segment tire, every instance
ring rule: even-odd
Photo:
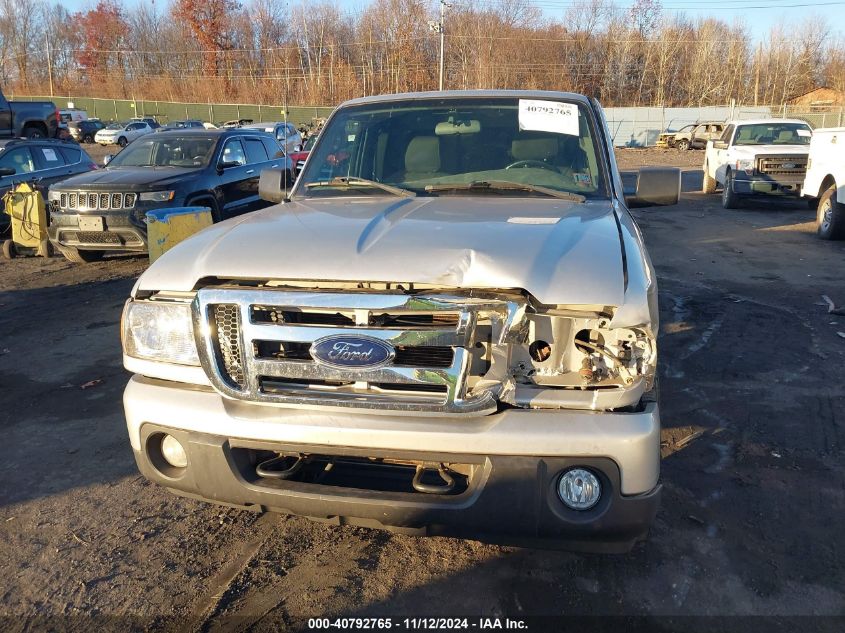
[[[3,256],[7,259],[12,259],[16,256],[17,252],[13,240],[5,240],[2,244],[2,250]]]
[[[690,141],[686,139],[682,139],[678,141],[677,140],[676,147],[680,150],[685,151],[689,149],[690,149]]]
[[[217,223],[223,220],[217,201],[211,198],[204,197],[189,200],[185,206],[202,206],[209,207],[211,210],[212,219],[213,223]]]
[[[28,126],[23,128],[22,136],[29,139],[36,139],[45,138],[46,134],[40,128],[33,126]]]
[[[90,135],[86,135],[82,140],[83,143],[94,143],[94,139],[92,135],[88,134]]]
[[[126,138],[122,136],[118,139],[118,145],[123,148],[124,147],[128,144],[128,142]]]
[[[739,207],[740,202],[739,197],[733,190],[733,176],[730,170],[726,170],[724,187],[722,194],[722,206],[726,209],[735,209]]]
[[[57,248],[66,259],[74,263],[90,263],[100,261],[103,257],[104,253],[101,251],[81,251],[73,247],[57,246]]]
[[[837,189],[835,185],[829,188],[824,192],[819,200],[817,215],[817,233],[819,238],[826,240],[838,240],[845,239],[845,205],[836,201],[836,193]]]
[[[715,178],[708,175],[709,167],[706,162],[704,166],[703,185],[702,190],[704,194],[711,194],[715,193],[717,184]]]

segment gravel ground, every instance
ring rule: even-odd
[[[128,377],[121,365],[119,335],[120,308],[147,261],[138,257],[114,257],[93,265],[72,265],[59,258],[0,260],[0,529],[0,616],[5,630],[28,631],[62,627],[80,632],[100,626],[134,630],[241,631],[297,630],[304,617],[346,615],[611,615],[656,617],[702,615],[824,616],[845,614],[845,569],[840,534],[845,502],[842,452],[845,416],[845,317],[829,315],[820,295],[845,303],[842,274],[845,245],[815,239],[812,213],[800,203],[762,204],[733,212],[721,209],[717,197],[689,192],[678,206],[636,213],[658,272],[660,288],[664,498],[649,540],[625,556],[593,556],[502,547],[444,538],[421,539],[361,528],[328,526],[293,517],[255,514],[176,497],[145,481],[136,472],[122,417],[121,394]],[[766,618],[761,620],[704,621],[700,630],[751,630],[762,621],[765,630],[842,630],[843,620]],[[619,150],[623,170],[642,164],[677,164],[689,169],[700,163],[702,153],[671,150]],[[691,630],[696,621],[659,619],[649,631]],[[688,173],[686,189],[700,187],[700,173]]]

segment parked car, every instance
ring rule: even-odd
[[[300,173],[310,152],[314,145],[319,135],[314,134],[306,139],[303,144],[294,146],[294,151],[288,154],[294,166],[296,176]]]
[[[291,173],[293,168],[276,141],[268,134],[251,130],[224,130],[214,131],[190,129],[157,133],[138,139],[112,158],[105,169],[67,180],[49,191],[51,217],[50,240],[71,261],[81,262],[99,260],[105,251],[117,250],[143,252],[147,250],[145,217],[147,210],[198,205],[210,207],[214,222],[268,205],[258,197],[259,171],[269,167],[282,168]]]
[[[132,117],[129,121],[136,122],[143,122],[150,126],[154,130],[158,130],[161,126],[158,122],[154,117]]]
[[[0,233],[9,227],[9,216],[3,212],[2,196],[21,182],[34,182],[46,193],[48,186],[74,175],[94,170],[97,166],[87,153],[74,143],[63,142],[55,139],[21,139],[0,139]]]
[[[234,128],[241,127],[253,123],[253,119],[238,119],[236,120],[230,120],[223,123],[218,127],[225,128]]]
[[[202,121],[198,120],[178,120],[170,122],[164,126],[159,127],[157,131],[166,131],[182,129],[189,129],[193,128],[200,129],[204,129],[205,127]]]
[[[34,139],[39,138],[55,138],[61,121],[59,111],[54,103],[46,101],[8,101],[0,90],[0,137],[22,137]]]
[[[277,122],[264,122],[260,123],[251,123],[245,124],[241,127],[256,129],[261,129],[273,135],[279,142],[287,153],[295,151],[295,147],[302,144],[303,140],[301,135],[293,123]]]
[[[801,192],[817,210],[817,234],[821,239],[832,240],[845,239],[845,128],[814,129],[808,152],[808,165]]]
[[[348,101],[333,112],[292,190],[287,172],[270,168],[261,175],[261,196],[279,205],[206,229],[169,250],[139,278],[123,313],[124,365],[133,374],[123,400],[135,460],[145,477],[177,492],[229,505],[333,519],[336,523],[577,549],[624,551],[643,538],[657,510],[660,493],[660,420],[655,388],[658,314],[656,276],[628,204],[675,204],[679,197],[680,171],[657,167],[640,172],[634,197],[624,196],[604,115],[596,101],[580,95],[535,91],[484,91],[389,95]]]
[[[669,145],[677,148],[681,150],[696,149],[702,149],[706,147],[708,141],[719,139],[723,133],[726,124],[723,122],[703,122],[685,126],[675,133],[673,138]]]
[[[105,128],[105,124],[98,119],[91,119],[80,121],[73,121],[67,124],[71,136],[75,141],[83,143],[94,143],[95,136],[98,131]]]
[[[98,144],[103,145],[116,144],[124,147],[134,140],[154,131],[146,122],[140,121],[131,121],[124,123],[116,123],[109,125],[95,133],[94,139]]]
[[[804,120],[771,119],[729,121],[721,138],[707,143],[703,171],[703,193],[714,193],[718,185],[722,186],[722,204],[724,208],[737,208],[745,197],[759,195],[799,197],[807,168],[807,160],[812,130]]]

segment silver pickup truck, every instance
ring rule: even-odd
[[[331,522],[383,528],[416,535],[453,535],[490,541],[600,551],[625,551],[646,535],[659,501],[660,426],[656,381],[658,311],[655,273],[627,205],[676,204],[681,186],[677,169],[644,170],[626,201],[601,107],[585,96],[553,92],[481,91],[424,93],[374,97],[345,102],[333,113],[292,189],[280,169],[261,173],[260,195],[278,205],[209,227],[164,255],[140,277],[125,308],[122,325],[125,366],[133,375],[123,396],[129,435],[140,472],[176,493],[258,511],[273,510]]]

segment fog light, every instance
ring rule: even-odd
[[[161,442],[161,452],[163,457],[167,463],[176,468],[185,468],[187,465],[187,455],[181,443],[174,437],[170,435],[165,435]]]
[[[595,506],[601,495],[601,486],[597,477],[590,471],[580,468],[574,468],[562,474],[558,484],[558,494],[565,505],[576,510],[586,510]]]

